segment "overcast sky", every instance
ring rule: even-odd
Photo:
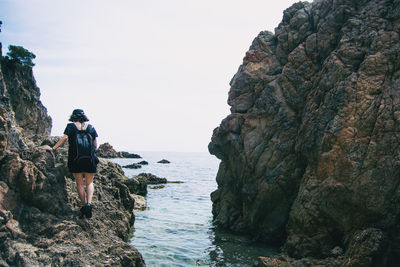
[[[227,102],[230,80],[236,72],[253,39],[263,30],[274,31],[282,18],[283,10],[298,1],[282,0],[277,1],[255,0],[150,0],[145,1],[129,0],[104,1],[100,0],[73,0],[65,1],[43,0],[0,0],[0,19],[3,23],[0,35],[4,54],[10,44],[22,46],[36,54],[34,73],[37,83],[41,90],[41,99],[53,121],[52,135],[62,135],[73,109],[82,108],[98,132],[100,143],[109,142],[118,150],[139,151],[206,151],[213,131],[229,113]]]

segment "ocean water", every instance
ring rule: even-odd
[[[164,177],[171,181],[181,181],[185,183],[168,183],[161,189],[148,189],[147,202],[149,210],[137,212],[133,236],[130,242],[142,253],[147,266],[251,266],[258,256],[267,256],[276,254],[278,250],[263,245],[251,243],[249,239],[245,237],[231,234],[215,229],[212,223],[212,203],[210,199],[210,193],[218,188],[215,179],[219,164],[219,160],[207,153],[140,152],[134,152],[141,155],[143,159],[113,159],[114,162],[125,165],[144,160],[150,163],[139,169],[124,169],[126,177],[132,177],[142,172],[151,173],[160,177]],[[163,158],[169,160],[171,164],[164,164],[156,163]]]

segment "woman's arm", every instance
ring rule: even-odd
[[[54,148],[50,148],[50,151],[54,152],[56,149],[62,145],[63,145],[64,142],[68,139],[68,135],[64,134],[60,139],[53,147]]]
[[[97,138],[95,138],[93,142],[95,150],[96,148],[97,150]]]

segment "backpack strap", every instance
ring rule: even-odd
[[[92,128],[92,125],[90,124],[88,124],[85,131],[87,131],[89,134]]]

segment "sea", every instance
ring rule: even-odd
[[[139,169],[132,169],[122,168],[129,179],[141,173],[151,173],[159,177],[165,177],[169,181],[179,181],[184,183],[168,183],[162,188],[155,189],[149,185],[146,198],[149,209],[144,211],[135,212],[136,219],[134,225],[134,230],[130,243],[139,250],[148,266],[252,266],[258,256],[272,256],[278,253],[277,249],[260,244],[254,243],[247,237],[230,233],[217,229],[212,223],[212,203],[210,197],[210,193],[217,189],[216,176],[220,161],[208,153],[166,152],[133,152],[141,155],[142,159],[115,159],[111,160],[123,166],[145,160],[148,164]],[[156,163],[164,158],[171,162],[167,164]]]

